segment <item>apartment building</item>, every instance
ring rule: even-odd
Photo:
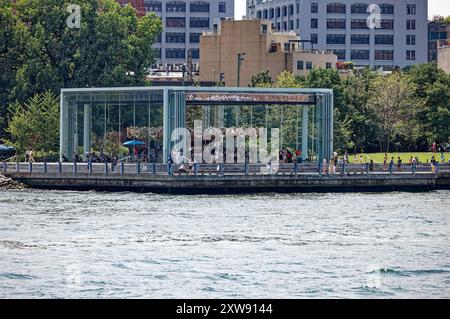
[[[163,25],[163,32],[154,45],[157,57],[157,65],[155,65],[155,70],[166,71],[182,71],[182,66],[187,63],[192,65],[193,70],[198,69],[199,57],[199,45],[200,37],[203,31],[211,30],[216,26],[220,25],[220,21],[228,17],[234,17],[234,0],[209,0],[207,1],[195,0],[116,0],[122,4],[130,3],[137,9],[138,13],[142,15],[148,12],[154,12],[162,19]]]
[[[280,31],[295,31],[303,40],[310,40],[306,47],[322,50],[332,50],[338,57],[339,61],[351,61],[357,66],[370,66],[390,70],[396,66],[403,67],[416,64],[426,63],[428,59],[428,0],[422,0],[257,0],[247,0],[247,14],[250,18],[269,19],[273,29]]]

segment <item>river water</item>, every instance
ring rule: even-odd
[[[431,297],[450,298],[450,191],[440,191],[425,193],[279,194],[212,196],[180,196],[147,194],[50,191],[27,190],[23,191],[0,191],[0,298],[218,298],[388,298]]]

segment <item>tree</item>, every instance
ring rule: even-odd
[[[450,76],[437,67],[435,63],[426,64],[414,66],[407,74],[411,81],[416,86],[416,97],[424,100],[425,104],[423,108],[417,115],[417,120],[420,126],[420,130],[415,143],[423,150],[427,150],[429,145],[434,141],[447,142],[450,135],[450,123],[449,119],[450,109]]]
[[[73,2],[69,0],[18,0],[14,9],[19,21],[14,31],[18,40],[17,52],[21,52],[18,58],[22,63],[16,74],[17,82],[13,89],[14,97],[22,101],[37,93],[50,90],[58,94],[61,87],[85,87],[143,85],[148,69],[154,61],[151,45],[162,30],[160,19],[153,13],[139,19],[134,9],[129,5],[122,7],[114,0],[81,0],[77,2],[81,7],[81,27],[72,29],[67,26],[67,6]]]
[[[24,153],[28,147],[32,147],[35,151],[40,152],[46,156],[50,154],[58,152],[59,138],[59,101],[57,96],[48,90],[47,92],[41,94],[37,94],[24,104],[14,103],[9,106],[10,120],[7,130],[11,137],[9,141],[17,150],[19,155]]]
[[[368,102],[372,95],[373,87],[373,82],[376,74],[367,68],[353,70],[353,75],[343,80],[343,96],[345,105],[347,110],[344,115],[344,121],[350,133],[351,142],[349,146],[353,146],[354,149],[363,152],[371,152],[378,149],[377,132],[377,128],[375,124],[375,120],[371,111],[368,107]]]
[[[13,13],[12,6],[12,2],[9,0],[0,0],[0,138],[1,140],[3,131],[6,127],[7,113],[7,109],[10,98],[10,88],[14,86],[15,82],[15,72],[18,67],[14,49],[15,48],[14,29],[16,22],[16,17]]]
[[[273,85],[273,81],[268,70],[267,71],[263,71],[256,74],[257,75],[252,76],[251,81],[250,87],[272,87]]]
[[[373,85],[373,95],[369,100],[369,106],[372,110],[376,119],[381,132],[379,139],[380,143],[380,151],[385,152],[389,152],[392,141],[396,135],[400,136],[411,133],[416,126],[414,122],[415,115],[420,111],[423,105],[423,101],[415,96],[416,87],[411,80],[400,72],[394,72],[387,76],[378,76]]]
[[[277,80],[276,86],[280,88],[298,88],[302,87],[302,85],[295,76],[294,74],[288,71],[284,71],[278,75]]]

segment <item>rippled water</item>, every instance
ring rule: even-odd
[[[100,298],[123,297],[172,298],[301,298],[305,297],[362,298],[450,297],[450,192],[365,194],[280,194],[217,196],[176,196],[147,194],[44,191],[0,191],[0,297]]]

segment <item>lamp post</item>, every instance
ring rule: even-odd
[[[246,53],[238,53],[237,70],[237,87],[240,87],[240,76],[241,64],[244,59],[246,55]]]

